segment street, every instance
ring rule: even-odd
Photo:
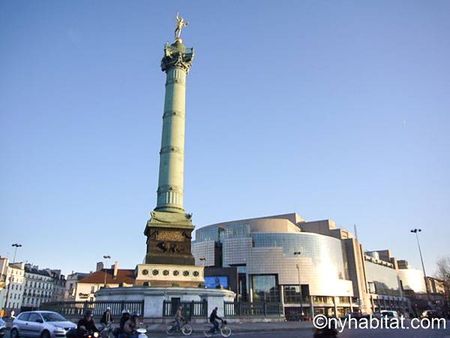
[[[356,330],[347,330],[337,336],[343,338],[369,338],[373,337],[388,338],[443,338],[450,338],[450,330],[378,330]],[[313,337],[312,331],[304,330],[298,331],[277,331],[269,332],[247,333],[236,333],[235,336],[243,336],[251,338],[262,337],[268,337],[286,338],[290,337],[309,338]]]
[[[280,338],[288,338],[292,337],[305,338],[313,338],[313,330],[310,323],[279,322],[277,323],[241,323],[230,323],[229,327],[233,330],[232,336],[254,338],[269,338],[273,337]],[[403,338],[450,338],[450,321],[446,321],[446,329],[345,329],[337,335],[341,338]],[[165,325],[157,324],[150,324],[143,327],[147,327],[148,337],[168,337],[165,333]],[[210,325],[208,324],[194,324],[194,333],[190,336],[194,338],[203,337],[202,330]],[[3,338],[10,338],[9,329]],[[169,337],[183,337],[180,335],[173,335]],[[220,335],[216,335],[213,337],[220,337]]]
[[[346,330],[337,336],[341,338],[370,338],[374,337],[387,338],[450,338],[450,331],[448,328],[445,330],[399,330],[358,330],[354,329]],[[282,338],[289,338],[293,337],[304,338],[313,338],[313,330],[301,329],[297,331],[293,330],[277,330],[266,332],[236,332],[232,334],[232,336],[254,338],[269,338],[273,337]],[[167,337],[165,333],[159,332],[157,333],[149,333],[148,337]],[[194,332],[191,337],[195,338],[204,336],[199,332]],[[4,338],[9,338],[9,331]],[[176,335],[170,337],[181,337]],[[214,337],[221,337],[217,335]]]
[[[374,337],[387,338],[450,338],[450,330],[374,330],[357,330],[353,329],[351,330],[347,330],[337,336],[341,338],[370,338]],[[304,329],[296,331],[291,330],[287,331],[254,332],[237,332],[232,334],[232,336],[254,338],[269,338],[273,337],[280,338],[289,338],[293,337],[304,338],[312,338],[313,334],[312,330],[307,330]],[[166,337],[166,334],[155,334],[148,335],[151,337]],[[203,335],[195,332],[191,337],[203,337]],[[215,337],[221,337],[216,335]]]
[[[370,330],[348,330],[338,335],[341,338],[370,338],[374,337],[378,338],[450,338],[450,330]],[[232,336],[254,338],[269,338],[273,337],[280,338],[289,338],[293,337],[304,338],[312,338],[313,334],[312,331],[306,330],[300,330],[298,331],[281,331],[259,332],[241,332],[233,333]],[[166,337],[166,335],[161,333],[149,334],[149,337]],[[194,332],[194,334],[190,337],[203,337],[202,334]],[[221,337],[216,335],[215,337]]]

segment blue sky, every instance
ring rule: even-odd
[[[298,211],[307,220],[331,218],[351,231],[357,223],[358,235],[366,250],[390,248],[395,256],[421,267],[414,237],[409,231],[413,227],[422,227],[421,240],[428,272],[434,272],[436,258],[449,254],[450,166],[450,92],[450,1],[194,1],[9,1],[0,1],[0,255],[12,255],[11,243],[22,243],[17,257],[45,267],[62,268],[64,272],[92,270],[105,253],[125,267],[132,268],[145,257],[144,226],[155,205],[165,78],[159,67],[165,41],[173,41],[174,18],[177,10],[191,23],[183,33],[185,44],[196,49],[196,57],[188,80],[187,105],[185,207],[198,226],[229,220]]]

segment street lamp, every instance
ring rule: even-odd
[[[13,243],[15,244],[12,244],[12,247],[16,248],[14,250],[14,255],[13,262],[11,263],[15,263],[17,250],[20,247],[22,247],[22,245],[17,243]]]
[[[5,308],[9,307],[8,306],[8,303],[10,299],[11,286],[13,278],[12,274],[12,270],[8,279],[8,283],[6,292],[5,301]],[[17,243],[15,243],[10,246],[14,247],[14,256],[13,261],[11,264],[15,263],[17,250],[20,247],[22,247],[22,245]],[[9,268],[10,267],[7,267],[7,272]]]
[[[104,282],[104,286],[106,289],[107,275],[107,260],[112,258],[108,255],[104,255],[103,257],[105,260],[105,267]]]
[[[421,261],[424,277],[424,279],[426,290],[428,300],[430,303],[430,296],[429,289],[427,281],[426,273],[424,263],[422,253],[419,240],[418,233],[422,231],[422,229],[416,229],[416,228],[411,230],[410,229],[411,233],[415,233],[418,247]]]
[[[298,273],[299,294],[300,298],[300,307],[301,317],[303,316],[303,300],[301,287],[300,270],[300,266],[298,262],[296,265],[296,266]],[[292,254],[294,254],[294,256],[299,256],[301,255],[301,251],[296,251]],[[301,320],[301,318],[299,319]]]

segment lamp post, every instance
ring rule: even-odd
[[[15,263],[17,250],[20,247],[22,247],[22,245],[17,243],[13,243],[15,244],[12,244],[12,247],[16,248],[14,250],[14,255],[13,262],[11,263]]]
[[[424,277],[424,279],[426,290],[428,302],[430,302],[430,296],[429,289],[427,281],[426,273],[424,263],[421,249],[419,240],[418,233],[422,231],[423,230],[419,228],[419,229],[416,228],[411,230],[411,233],[415,233],[416,238],[420,256],[422,266]]]
[[[300,320],[302,319],[303,313],[303,301],[301,285],[300,272],[300,266],[298,262],[296,265],[296,266],[298,274],[299,293],[300,298],[299,303],[300,301]],[[296,251],[292,254],[294,254],[294,256],[299,256],[301,255],[301,251]]]
[[[105,267],[104,282],[104,286],[106,289],[107,275],[107,260],[112,258],[108,255],[104,255],[103,257],[105,260]]]
[[[13,278],[12,275],[12,270],[8,279],[8,283],[5,298],[5,308],[9,307],[8,306],[8,303],[10,299],[11,286]],[[17,250],[20,247],[22,247],[22,245],[17,243],[15,243],[10,246],[14,247],[14,255],[13,262],[11,262],[11,264],[15,263],[16,256]],[[8,265],[6,272],[7,270],[8,272],[9,267]]]

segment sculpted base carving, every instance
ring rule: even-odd
[[[147,252],[145,260],[146,264],[167,264],[190,265],[195,265],[195,261],[191,251],[191,236],[194,226],[192,225],[190,215],[181,214],[183,218],[179,220],[173,219],[175,215],[167,215],[163,212],[152,212],[152,218],[147,224],[145,234],[147,237]]]

